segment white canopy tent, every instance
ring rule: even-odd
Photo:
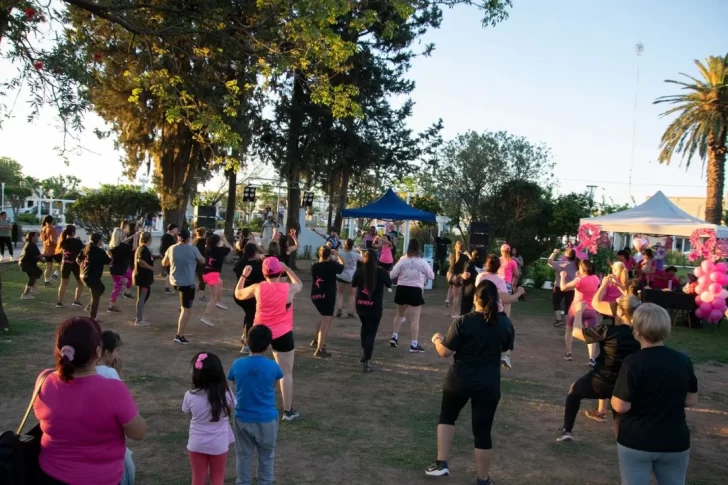
[[[645,202],[633,208],[624,211],[602,216],[581,219],[580,224],[594,224],[600,226],[603,231],[635,234],[675,236],[682,237],[690,237],[695,230],[704,228],[715,229],[717,238],[728,238],[728,227],[709,223],[690,215],[671,202],[660,190],[659,191]]]

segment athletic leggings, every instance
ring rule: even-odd
[[[199,291],[205,291],[206,288],[206,284],[203,278],[204,270],[205,266],[204,265],[200,265],[198,264],[196,268],[196,274],[198,281],[199,286],[198,287]]]
[[[362,350],[363,348],[363,356],[365,361],[371,360],[377,332],[381,319],[381,315],[377,316],[368,316],[360,315],[361,327],[360,335]]]
[[[124,275],[112,275],[113,284],[113,288],[110,297],[110,301],[112,304],[116,303],[118,297],[121,293],[125,284],[127,292],[131,288],[132,282],[132,272],[129,268]]]
[[[149,298],[150,294],[150,287],[145,287],[137,286],[136,311],[136,321],[139,322],[144,320],[144,308],[146,303]]]
[[[552,294],[552,306],[554,311],[562,311],[561,302],[564,301],[564,306],[563,311],[568,311],[573,301],[575,294],[574,290],[562,292],[560,286],[554,286]]]
[[[90,284],[88,282],[84,282],[91,292],[91,309],[90,316],[92,319],[96,319],[99,305],[102,296],[105,290],[105,286],[101,282]]]
[[[224,485],[224,479],[227,456],[227,452],[220,455],[211,455],[193,452],[189,452],[190,461],[192,470],[192,485],[206,485],[207,481],[208,469],[210,478],[210,485]]]
[[[36,266],[27,269],[25,272],[28,277],[28,281],[27,286],[32,287],[36,284],[37,280],[43,275],[43,271]]]
[[[5,250],[6,246],[8,250],[11,257],[13,256],[13,250],[12,241],[10,237],[0,237],[0,255],[4,256],[5,252]]]
[[[598,378],[591,373],[587,373],[572,384],[566,398],[563,430],[566,432],[571,432],[580,408],[581,399],[606,399],[611,398],[615,382],[608,382]]]
[[[247,341],[247,336],[249,332],[253,325],[256,313],[256,298],[252,298],[247,300],[242,300],[234,299],[235,303],[243,309],[245,314],[243,323],[244,323],[243,331],[241,339],[243,341]]]
[[[444,388],[443,392],[439,424],[454,426],[461,410],[470,399],[472,414],[472,430],[474,437],[474,445],[475,449],[487,450],[492,449],[491,431],[495,413],[499,402],[499,396],[493,396],[493,392],[473,391],[464,390],[457,392]]]

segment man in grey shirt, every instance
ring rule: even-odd
[[[190,316],[190,312],[195,296],[196,269],[198,264],[205,264],[205,259],[194,245],[190,245],[190,232],[186,229],[181,229],[178,234],[178,243],[169,248],[163,258],[162,265],[170,267],[170,284],[178,291],[181,305],[177,333],[174,342],[185,345],[189,343],[184,334]]]
[[[5,248],[7,247],[9,254],[9,260],[14,262],[13,255],[13,248],[11,238],[12,225],[7,217],[7,213],[4,211],[0,213],[0,261],[3,261],[5,258]]]

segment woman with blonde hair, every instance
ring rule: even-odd
[[[598,312],[614,318],[614,325],[606,320],[595,327],[584,328],[582,324],[583,313],[586,307],[584,302],[575,302],[575,313],[572,334],[574,338],[589,343],[595,343],[599,345],[600,352],[593,367],[583,376],[572,384],[567,395],[564,413],[564,423],[557,441],[573,441],[572,432],[582,399],[594,399],[605,400],[611,397],[622,365],[627,357],[639,351],[639,344],[633,336],[631,327],[635,312],[640,305],[639,299],[632,295],[621,296],[615,303],[604,302],[603,297],[615,276],[611,275],[604,278],[591,303],[593,308]],[[606,402],[600,402],[599,409],[584,412],[587,418],[604,423],[607,418]]]
[[[676,485],[685,483],[690,451],[690,432],[686,420],[685,407],[696,406],[698,397],[698,385],[691,360],[688,356],[665,346],[664,342],[669,336],[671,329],[671,320],[666,310],[654,304],[646,303],[634,313],[632,330],[641,347],[639,351],[629,356],[624,362],[618,375],[611,400],[612,409],[618,413],[617,447],[622,485],[642,485],[650,482],[650,475],[654,473],[658,485]]]
[[[118,227],[113,230],[109,245],[109,255],[111,256],[110,273],[112,277],[113,287],[110,297],[107,313],[120,312],[116,304],[119,295],[125,286],[124,298],[131,300],[135,299],[130,292],[132,284],[132,277],[133,255],[132,248],[129,242],[133,241],[134,235],[126,237],[124,231]]]

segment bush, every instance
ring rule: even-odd
[[[255,217],[257,218],[253,218],[247,226],[251,232],[258,232],[262,231],[263,218],[259,218]]]
[[[664,259],[665,267],[670,266],[691,266],[693,267],[698,265],[700,261],[690,261],[687,255],[679,251],[669,250],[666,254]]]
[[[39,220],[35,214],[30,214],[20,213],[15,216],[15,222],[19,223],[32,224],[39,224]]]
[[[541,289],[546,281],[553,281],[555,277],[555,271],[543,260],[537,260],[527,266],[524,272],[524,279],[532,279],[535,288]]]

